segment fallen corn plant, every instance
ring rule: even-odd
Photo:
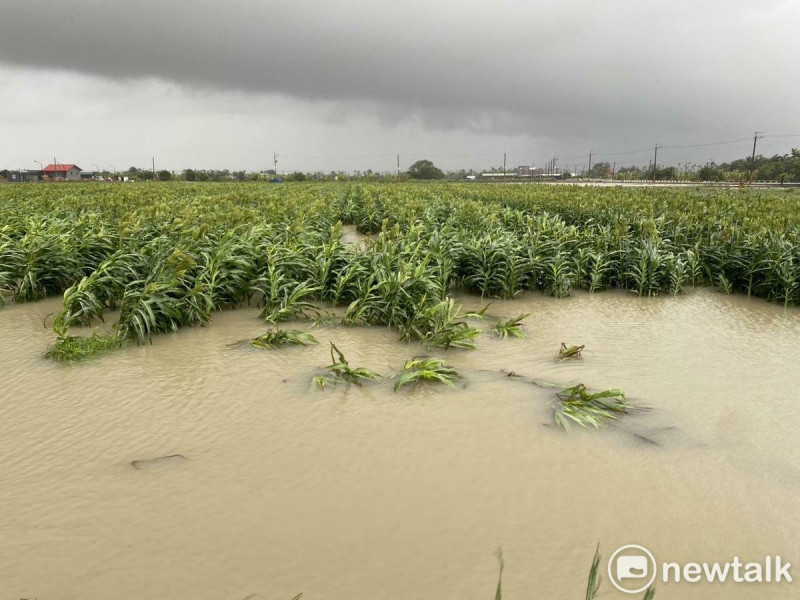
[[[460,306],[456,307],[451,297],[429,308],[420,311],[409,326],[404,329],[408,337],[416,337],[424,344],[430,348],[439,347],[446,349],[453,347],[465,349],[475,349],[474,342],[481,332],[460,319]]]
[[[564,389],[556,394],[554,417],[555,424],[567,430],[573,422],[582,427],[592,427],[597,428],[609,421],[617,419],[620,415],[630,413],[633,407],[627,399],[622,391],[617,389],[612,389],[594,393],[589,392],[583,383]]]
[[[103,335],[95,334],[90,337],[67,336],[59,337],[56,341],[45,353],[45,357],[60,361],[74,362],[88,358],[94,355],[113,350],[119,348],[124,342],[116,335]]]
[[[486,314],[488,310],[492,303],[493,302],[489,302],[482,308],[478,311],[470,311],[466,312],[464,316],[469,319],[483,320],[486,318]]]
[[[413,358],[406,361],[402,373],[395,382],[394,387],[395,392],[405,385],[423,381],[427,381],[443,383],[454,388],[454,382],[462,378],[462,376],[458,370],[445,364],[441,359],[434,357],[428,358]]]
[[[557,357],[560,360],[582,358],[582,352],[585,348],[585,345],[575,345],[567,346],[566,343],[562,342]]]
[[[529,312],[506,320],[500,320],[492,329],[495,333],[497,335],[502,338],[513,337],[522,338],[526,337],[525,330],[525,325],[521,322],[531,314]]]
[[[257,347],[267,349],[275,349],[282,345],[299,345],[306,346],[319,343],[314,336],[306,332],[295,330],[285,330],[277,329],[270,329],[263,334],[255,338],[251,341],[251,345]]]
[[[381,376],[375,372],[363,367],[350,367],[349,363],[345,358],[343,354],[333,342],[330,342],[331,364],[323,368],[328,372],[323,375],[317,375],[312,378],[312,386],[323,388],[328,385],[334,385],[340,383],[352,383],[360,386],[364,380],[378,380]]]

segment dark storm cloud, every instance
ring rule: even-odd
[[[430,128],[492,132],[521,132],[561,139],[563,144],[612,140],[616,144],[737,136],[754,128],[777,130],[800,129],[794,105],[800,86],[793,74],[800,46],[796,32],[800,9],[796,0],[783,2],[611,0],[575,3],[505,1],[411,1],[390,3],[374,1],[291,2],[155,0],[60,1],[27,0],[0,18],[0,62],[29,67],[68,70],[121,79],[156,77],[186,85],[278,94],[304,100],[341,102],[349,111],[370,110],[389,123],[415,117]]]

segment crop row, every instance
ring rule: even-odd
[[[513,297],[526,290],[539,290],[560,298],[575,289],[625,288],[641,295],[678,294],[687,286],[712,284],[727,292],[738,291],[787,304],[800,301],[800,218],[795,194],[721,192],[615,190],[609,191],[528,187],[386,185],[382,186],[188,186],[156,184],[123,189],[86,186],[21,187],[0,194],[0,290],[20,303],[64,293],[64,306],[54,325],[63,340],[72,326],[94,323],[108,309],[119,309],[118,336],[141,343],[151,335],[209,321],[214,311],[250,302],[262,306],[262,318],[272,323],[299,317],[320,317],[319,301],[342,307],[347,325],[391,325],[405,338],[428,339],[458,322],[457,309],[446,301],[453,289],[462,288],[485,297]],[[352,224],[369,238],[358,245],[342,242],[342,225]]]

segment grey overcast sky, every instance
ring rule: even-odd
[[[506,150],[509,165],[543,163],[556,154],[563,165],[583,165],[590,149],[599,160],[646,164],[652,150],[631,154],[612,154],[664,145],[689,145],[748,138],[756,128],[774,136],[759,142],[764,154],[783,153],[800,145],[800,76],[800,2],[796,0],[596,0],[592,2],[436,0],[343,0],[278,2],[249,0],[27,0],[4,9],[0,18],[0,167],[35,168],[35,161],[75,162],[85,169],[149,165],[154,154],[157,168],[220,168],[258,170],[271,167],[273,149],[279,153],[279,170],[394,170],[397,152],[404,168],[417,158],[429,158],[444,168],[500,166]],[[667,163],[721,161],[749,154],[751,141],[715,146],[664,149],[659,156]]]

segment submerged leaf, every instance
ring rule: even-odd
[[[433,357],[423,359],[410,359],[406,361],[402,374],[396,381],[394,385],[394,392],[409,383],[421,381],[432,381],[446,384],[452,388],[455,382],[463,376],[454,368],[447,365],[440,359]]]
[[[590,393],[582,383],[575,386],[566,388],[556,394],[557,398],[554,416],[555,423],[567,430],[572,422],[584,427],[591,427],[598,428],[610,420],[617,419],[619,415],[630,412],[632,407],[621,390],[613,389],[595,393]]]
[[[255,338],[251,341],[251,345],[266,349],[274,349],[281,345],[301,345],[306,346],[319,343],[314,336],[306,332],[295,330],[270,329],[259,337]]]

